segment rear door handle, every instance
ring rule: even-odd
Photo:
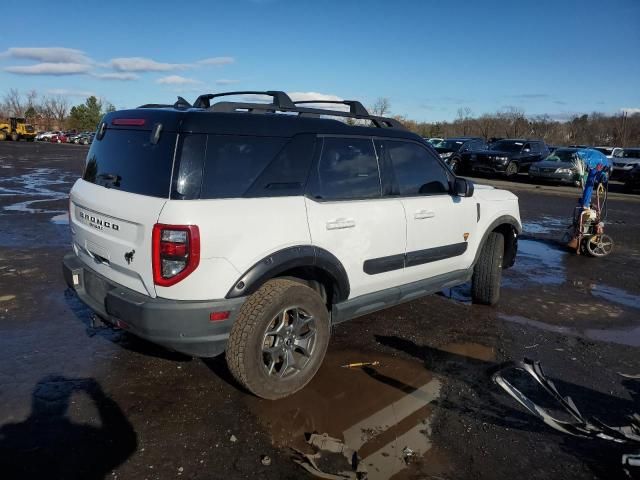
[[[333,230],[351,228],[355,227],[356,224],[354,219],[347,219],[342,218],[326,222],[326,230]]]
[[[416,220],[423,219],[434,218],[435,216],[435,212],[430,210],[418,210],[414,215],[414,219],[418,219]]]

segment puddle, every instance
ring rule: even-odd
[[[49,168],[36,168],[28,173],[13,177],[0,178],[0,196],[37,197],[32,199],[21,201],[2,207],[7,211],[30,213],[51,213],[55,214],[63,212],[60,210],[53,210],[46,208],[35,206],[36,204],[64,199],[68,197],[68,191],[76,177],[65,172]],[[67,185],[68,189],[61,191],[54,190],[53,187]]]
[[[350,447],[357,450],[368,470],[368,480],[388,479],[407,467],[402,452],[406,446],[416,453],[416,462],[431,448],[430,433],[431,409],[430,404],[439,397],[441,383],[430,374],[420,362],[400,359],[387,355],[357,351],[330,351],[313,380],[301,391],[289,397],[273,402],[251,397],[246,398],[249,407],[263,426],[270,432],[274,445],[281,447],[292,447],[305,451],[310,451],[304,439],[304,433],[314,432],[325,433],[342,440]],[[340,368],[344,364],[363,361],[379,361],[380,365],[374,368],[362,369]]]
[[[51,222],[57,225],[68,225],[69,223],[69,217],[67,212],[60,214],[56,215],[50,219]]]
[[[544,234],[562,232],[568,227],[567,220],[554,217],[547,217],[545,216],[534,221],[523,222],[523,232],[530,234]]]
[[[626,328],[608,328],[604,329],[592,328],[579,329],[572,327],[568,327],[550,324],[544,322],[533,320],[517,315],[508,315],[500,314],[499,318],[508,322],[528,326],[555,333],[567,336],[586,338],[591,340],[635,347],[640,347],[640,325]]]
[[[548,285],[560,285],[564,283],[566,279],[565,268],[563,262],[567,254],[565,251],[551,244],[539,241],[520,239],[518,242],[518,251],[515,265],[511,268],[505,271],[503,277],[503,286],[520,286],[525,283],[530,282],[538,283]]]
[[[637,309],[640,309],[640,296],[631,293],[619,288],[602,285],[595,285],[591,287],[591,294],[596,297],[604,299],[610,302]]]

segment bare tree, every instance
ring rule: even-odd
[[[505,121],[505,136],[516,138],[522,136],[526,131],[528,127],[528,122],[524,114],[524,110],[518,107],[508,106],[498,113],[498,117]]]
[[[58,123],[58,127],[61,128],[67,116],[69,108],[69,102],[68,98],[59,95],[50,99],[50,103],[52,112],[55,119]]]
[[[387,116],[390,111],[390,102],[388,98],[384,97],[381,97],[376,100],[375,104],[371,107],[371,113],[378,116]]]
[[[23,103],[18,89],[11,88],[4,97],[5,108],[10,115],[13,116],[22,117],[24,114],[25,108]]]

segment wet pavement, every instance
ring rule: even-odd
[[[611,198],[607,230],[617,243],[613,255],[603,259],[584,258],[566,251],[559,242],[574,206],[572,194],[512,185],[520,198],[524,230],[515,267],[504,272],[502,296],[497,308],[471,305],[467,285],[336,326],[324,365],[305,390],[275,403],[249,396],[234,383],[222,359],[200,360],[163,350],[126,333],[92,327],[90,311],[65,289],[59,261],[68,248],[67,192],[82,168],[87,149],[82,146],[0,142],[0,478],[144,478],[155,479],[312,478],[291,461],[291,448],[310,452],[304,434],[312,432],[327,433],[357,450],[372,479],[585,478],[622,478],[620,455],[626,447],[563,436],[532,418],[491,382],[490,375],[505,361],[527,357],[539,360],[561,391],[569,394],[586,414],[623,425],[625,416],[640,409],[640,382],[618,374],[640,374],[640,203],[637,196]],[[375,366],[350,370],[341,365],[363,361],[380,362]],[[263,455],[271,457],[270,466],[260,462]]]

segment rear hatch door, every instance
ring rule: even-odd
[[[152,265],[152,230],[170,194],[173,163],[177,138],[177,128],[179,112],[153,110],[141,112],[137,111],[114,112],[106,116],[89,151],[83,178],[76,182],[70,196],[70,216],[74,251],[89,268],[118,284],[155,298]],[[99,132],[104,127],[104,136]]]

